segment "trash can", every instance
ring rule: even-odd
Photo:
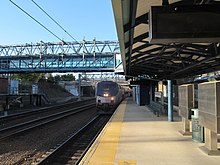
[[[192,125],[192,139],[197,142],[204,142],[204,127],[199,124],[199,120],[198,109],[191,109],[192,113],[191,117]]]

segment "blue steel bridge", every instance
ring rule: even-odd
[[[34,44],[30,43],[31,44],[16,45],[4,46],[0,45],[0,73],[11,73],[34,72],[96,72],[114,72],[115,68],[119,65],[116,61],[116,54],[119,54],[119,45],[118,41],[87,41],[83,40],[82,42],[59,42],[55,43],[49,42],[42,42]]]

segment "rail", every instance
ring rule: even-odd
[[[86,152],[92,144],[100,132],[101,130],[107,122],[109,120],[110,116],[103,116],[99,115],[94,118],[87,123],[86,125],[81,128],[75,133],[61,144],[56,147],[55,149],[51,150],[44,155],[44,158],[38,162],[35,163],[39,165],[51,164],[59,162],[59,164],[78,164],[79,162],[86,153]]]
[[[91,104],[82,106],[75,108],[70,109],[65,111],[56,113],[48,116],[42,117],[38,119],[36,119],[21,123],[5,128],[1,129],[0,132],[0,140],[4,140],[5,139],[13,136],[16,135],[29,131],[33,129],[50,123],[61,119],[75,114],[92,108],[93,107],[95,107],[95,104],[93,103]]]

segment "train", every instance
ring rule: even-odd
[[[101,81],[96,84],[96,89],[95,93],[96,99],[96,104],[97,112],[101,114],[112,114],[117,107],[124,98],[125,96],[124,90],[122,86],[115,82],[111,81]]]

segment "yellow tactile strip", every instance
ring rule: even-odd
[[[89,159],[90,160],[82,160],[81,163],[82,164],[96,165],[97,164],[114,164],[115,156],[117,149],[120,136],[121,132],[121,129],[123,121],[126,104],[127,101],[124,101],[118,108],[116,113],[114,115],[106,126],[101,134],[97,139],[95,143],[91,148],[95,149],[95,151],[89,151],[91,155]],[[85,158],[88,159],[88,158],[89,157]]]
[[[136,165],[136,160],[119,160],[118,163],[118,165]]]

